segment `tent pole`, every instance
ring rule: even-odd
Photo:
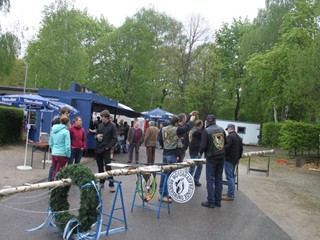
[[[26,166],[27,152],[28,144],[28,140],[29,130],[30,126],[27,126],[27,130],[26,143],[25,152],[24,161],[24,165],[22,166],[17,166],[17,169],[20,170],[30,170],[33,168],[30,166]]]

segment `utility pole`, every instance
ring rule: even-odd
[[[26,84],[27,80],[28,68],[28,63],[26,62],[25,61],[26,65],[25,73],[24,80],[24,85],[23,94],[27,93],[26,92]]]

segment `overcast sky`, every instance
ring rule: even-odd
[[[121,26],[124,22],[126,17],[130,17],[143,7],[153,7],[158,11],[167,13],[170,16],[183,22],[187,21],[194,14],[198,14],[205,18],[212,30],[220,28],[223,22],[231,23],[233,18],[238,19],[240,16],[243,20],[246,16],[251,20],[257,16],[258,10],[265,7],[265,0],[177,0],[115,0],[111,1],[107,0],[74,0],[76,8],[83,9],[87,8],[89,14],[98,17],[102,15],[107,18],[109,22],[117,27]],[[54,0],[11,0],[11,12],[5,16],[1,13],[0,22],[3,30],[12,29],[28,29],[25,33],[25,39],[31,39],[38,31],[42,16],[42,12],[44,6],[54,2]]]

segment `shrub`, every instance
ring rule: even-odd
[[[262,126],[262,144],[266,146],[273,147],[279,147],[280,143],[279,138],[279,134],[280,130],[283,125],[283,123],[279,123],[267,122],[269,123],[264,123]]]
[[[21,141],[21,132],[23,124],[23,110],[18,108],[8,107],[4,107],[0,106],[0,144],[5,144],[16,143]]]
[[[288,121],[283,125],[280,131],[280,146],[285,150],[293,151],[295,155],[304,151],[305,150],[317,150],[319,147],[319,139],[320,129],[318,125],[309,124],[300,122]]]

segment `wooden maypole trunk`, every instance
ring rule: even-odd
[[[19,193],[38,190],[42,189],[59,187],[63,187],[72,184],[72,180],[69,178],[56,181],[46,182],[21,186],[5,189],[0,190],[0,196],[4,196]],[[117,169],[100,173],[96,173],[95,175],[98,179],[110,177],[112,176],[129,175],[137,174],[141,172],[149,172],[143,170],[143,167],[139,167],[137,168],[129,168]],[[202,164],[206,163],[205,159],[199,159],[196,161],[192,161],[192,159],[187,161],[170,165],[154,165],[153,168],[158,168],[157,171],[163,171],[174,170]],[[267,150],[263,151],[260,151],[244,153],[242,157],[257,156],[262,155],[273,154],[275,150]],[[153,166],[149,166],[145,168],[147,169]]]

